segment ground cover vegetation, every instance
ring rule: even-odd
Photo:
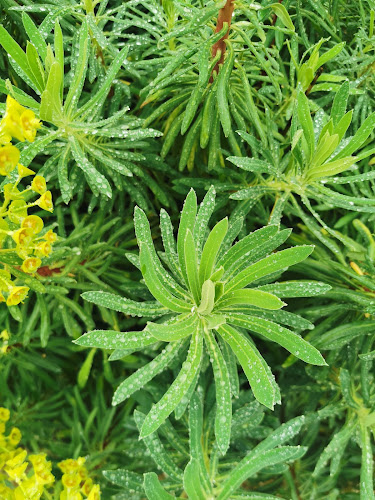
[[[375,359],[375,0],[259,0],[17,0],[0,0],[0,498],[7,500],[149,499],[374,500],[375,392],[373,363]]]

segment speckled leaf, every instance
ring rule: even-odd
[[[279,344],[300,359],[308,363],[321,366],[327,364],[318,350],[297,334],[271,321],[241,314],[227,314],[227,322],[235,325],[244,328],[254,331],[260,334],[264,337]]]
[[[315,247],[306,245],[307,246],[299,246],[280,251],[269,256],[253,264],[235,276],[226,286],[226,293],[232,290],[242,288],[255,281],[270,274],[285,270],[292,265],[296,264],[306,259],[311,254]]]
[[[183,364],[179,373],[167,391],[158,403],[153,406],[147,416],[141,430],[141,439],[155,431],[159,427],[175,408],[181,400],[193,381],[195,374],[199,369],[203,350],[203,340],[199,324],[192,337],[188,354],[186,360]]]
[[[127,332],[126,333],[108,330],[95,330],[85,334],[72,342],[77,343],[75,344],[87,347],[93,347],[107,349],[115,349],[119,348],[124,349],[133,349],[135,350],[140,349],[147,345],[155,343],[156,339],[146,330],[141,331]]]
[[[246,304],[265,309],[276,310],[281,308],[286,304],[279,299],[278,297],[267,292],[255,289],[244,289],[240,290],[236,290],[226,293],[223,298],[218,301],[215,305],[215,312],[226,308],[230,308],[230,306],[238,304]]]
[[[157,317],[168,313],[169,310],[156,302],[144,301],[146,302],[138,302],[110,293],[102,291],[92,291],[90,292],[84,292],[81,296],[86,300],[99,306],[123,313],[127,315],[143,317]]]
[[[161,324],[148,322],[146,328],[150,333],[154,337],[159,340],[169,342],[179,340],[189,335],[192,335],[196,330],[198,321],[198,317],[195,315],[190,314],[186,315],[180,315],[170,320],[166,323]]]
[[[247,377],[255,397],[259,402],[272,409],[276,401],[276,397],[274,385],[270,379],[269,374],[261,362],[250,341],[243,335],[234,328],[228,325],[222,325],[217,331],[233,350]]]
[[[112,403],[113,405],[117,405],[126,399],[132,394],[143,387],[158,374],[168,367],[171,362],[178,354],[181,349],[185,344],[182,340],[180,342],[168,344],[162,352],[149,363],[143,366],[123,381],[116,390],[113,396]]]
[[[222,455],[225,455],[229,445],[231,430],[232,411],[231,392],[231,388],[228,370],[222,353],[213,334],[208,330],[204,330],[205,341],[213,369],[216,391],[216,403],[215,432],[216,442]]]
[[[296,460],[301,457],[306,453],[307,449],[306,447],[296,446],[286,446],[275,449],[263,451],[255,456],[251,454],[240,462],[231,473],[228,479],[223,483],[221,491],[216,500],[224,500],[229,499],[236,490],[246,479],[255,475],[261,469],[272,466],[276,464],[288,462]]]
[[[323,294],[330,290],[331,286],[327,284],[319,282],[309,281],[288,281],[284,282],[278,282],[270,284],[265,285],[258,287],[258,290],[266,291],[275,295],[281,298],[304,297],[309,297],[318,295]]]

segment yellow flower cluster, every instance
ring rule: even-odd
[[[27,456],[27,451],[18,446],[21,439],[21,433],[18,428],[12,428],[9,435],[5,436],[5,424],[9,418],[10,414],[9,410],[5,408],[0,408],[0,497],[9,500],[37,500],[41,498],[45,488],[54,483],[55,479],[51,472],[52,464],[46,460],[46,454],[37,454]]]
[[[83,498],[87,498],[87,500],[100,500],[100,486],[97,484],[93,484],[92,479],[88,477],[88,472],[84,464],[86,459],[80,456],[77,460],[71,459],[64,460],[57,465],[63,473],[62,481],[64,489],[60,495],[60,500],[82,500]]]
[[[46,182],[43,176],[37,175],[30,169],[20,164],[20,153],[17,147],[10,143],[13,138],[19,141],[34,141],[37,130],[40,126],[40,122],[32,111],[25,108],[8,95],[6,103],[6,112],[0,123],[0,175],[8,176],[17,168],[18,176],[14,182],[6,184],[3,189],[4,200],[0,210],[0,260],[2,253],[14,252],[23,260],[21,268],[25,273],[34,274],[41,265],[43,257],[49,256],[52,250],[52,244],[56,241],[57,235],[50,230],[43,235],[43,221],[39,216],[27,214],[31,207],[37,206],[50,212],[54,211],[51,192],[47,190]],[[9,306],[16,305],[23,301],[27,295],[29,288],[25,286],[19,286],[12,283],[10,271],[5,267],[0,273],[0,302],[5,302]],[[22,179],[33,175],[32,183],[25,189],[19,190],[19,184]],[[30,198],[36,194],[40,196],[35,200],[30,202]]]
[[[55,476],[51,473],[52,465],[46,458],[44,453],[39,454],[27,455],[27,451],[18,446],[21,439],[21,434],[18,428],[12,428],[8,436],[5,436],[5,425],[11,415],[8,409],[0,407],[0,499],[9,500],[39,500],[44,493],[47,498],[56,498],[56,495],[49,494],[45,489],[51,487],[55,482]],[[101,500],[100,486],[93,483],[84,464],[86,459],[81,457],[76,460],[68,459],[61,462],[57,465],[63,473],[62,480],[63,490],[60,486],[60,500]]]

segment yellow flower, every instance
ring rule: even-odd
[[[14,468],[6,467],[4,468],[5,472],[7,472],[8,475],[11,480],[18,482],[23,478],[26,469],[28,465],[28,463],[26,462]]]
[[[8,145],[0,147],[0,175],[7,176],[17,165],[19,161],[20,157],[20,153],[18,149],[14,146],[11,145]]]
[[[13,137],[20,141],[25,141],[25,138],[21,122],[21,116],[26,109],[22,106],[14,99],[8,95],[6,102],[6,112],[4,117],[1,123],[3,132],[8,135]]]
[[[77,460],[71,459],[67,459],[63,461],[62,461],[57,464],[61,471],[64,473],[74,472],[78,470],[80,466],[80,465]]]
[[[25,299],[28,293],[29,289],[29,287],[23,286],[13,286],[7,299],[6,304],[9,306],[17,305]]]
[[[24,272],[30,274],[35,273],[42,263],[40,258],[32,257],[28,257],[30,258],[25,259],[21,267]]]
[[[31,228],[26,227],[22,228],[21,226],[21,228],[13,232],[12,235],[13,240],[17,243],[17,245],[23,246],[28,246],[30,245],[32,241],[33,231]]]
[[[45,240],[52,244],[57,240],[57,234],[55,233],[51,230],[49,230],[43,237]]]
[[[34,112],[30,110],[26,109],[24,110],[20,117],[20,122],[22,130],[24,136],[29,142],[33,142],[35,138],[37,129],[40,128],[41,124],[39,120],[35,116]]]
[[[34,234],[38,234],[43,229],[44,223],[43,225],[43,220],[39,217],[35,215],[30,215],[26,217],[22,220],[21,227],[24,228],[28,228],[32,230]]]
[[[14,496],[9,497],[15,500],[29,500],[31,499],[36,500],[40,499],[43,493],[44,488],[42,484],[38,484],[34,475],[29,478],[22,480],[19,485],[14,491]]]
[[[4,340],[9,340],[10,336],[9,332],[5,329],[0,334],[0,338]],[[5,410],[7,413],[8,411],[8,417],[5,421],[9,419],[9,410],[0,407],[0,420],[3,420],[2,415],[2,410]]]
[[[52,247],[50,243],[46,241],[47,242],[43,242],[37,245],[36,250],[36,252],[38,255],[48,257],[52,251]]]
[[[87,478],[81,489],[82,492],[87,496],[88,496],[93,486],[93,481],[91,478]]]
[[[3,302],[5,302],[5,300],[4,296],[0,291],[0,303]]]
[[[21,439],[22,435],[19,429],[15,427],[13,427],[8,437],[7,438],[8,442],[13,446],[17,446]]]
[[[70,472],[71,473],[67,473],[62,476],[62,482],[65,488],[67,489],[71,489],[78,488],[78,487],[80,483],[80,478],[77,474]]]
[[[50,191],[46,191],[39,199],[37,202],[37,205],[41,208],[50,212],[53,212],[53,207],[52,196]]]
[[[2,130],[2,122],[0,122],[0,145],[2,145],[10,143],[12,138],[11,135],[8,134]]]
[[[25,177],[36,174],[35,173],[35,172],[28,168],[20,164],[18,164],[17,167],[19,176],[22,178]]]
[[[8,216],[11,221],[17,224],[20,224],[21,220],[23,220],[28,215],[27,211],[28,209],[27,205],[24,200],[19,199],[11,202],[8,208]]]
[[[12,458],[6,461],[6,466],[12,468],[16,467],[20,465],[25,461],[27,454],[26,450],[21,450],[20,448],[16,450],[14,451],[16,452],[12,452],[13,456]]]
[[[20,200],[21,196],[20,191],[11,183],[5,185],[3,189],[4,193],[4,198],[8,200],[17,200],[22,201],[25,206],[26,204],[24,200]]]
[[[94,485],[90,492],[90,493],[87,498],[87,500],[100,500],[100,486],[96,484],[97,485]]]
[[[82,500],[83,497],[82,497],[81,493],[77,491],[75,492],[70,491],[68,492],[65,490],[60,493],[60,500]]]
[[[1,407],[0,408],[0,421],[5,422],[9,420],[10,416],[10,412],[7,408]],[[3,335],[6,330],[4,330],[1,334],[2,338],[6,340],[9,339],[9,335],[6,339]]]
[[[36,175],[33,179],[31,186],[31,189],[41,195],[43,195],[46,191],[47,190],[46,181],[44,177],[39,175]]]

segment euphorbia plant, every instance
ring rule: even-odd
[[[162,321],[149,321],[142,332],[92,331],[75,341],[79,345],[112,349],[135,351],[160,341],[169,343],[155,359],[124,380],[115,393],[112,403],[119,404],[169,366],[174,359],[187,353],[180,372],[159,402],[153,407],[142,425],[141,437],[145,437],[157,429],[174,409],[181,415],[194,390],[205,354],[209,354],[215,378],[217,408],[215,426],[219,448],[224,454],[229,444],[231,420],[231,398],[239,393],[237,362],[241,365],[256,399],[269,408],[280,402],[280,391],[269,367],[258,350],[249,332],[277,343],[305,362],[320,365],[325,365],[324,359],[318,351],[294,331],[284,325],[304,328],[305,320],[281,309],[286,305],[280,298],[310,296],[329,290],[329,286],[316,282],[285,281],[273,283],[274,279],[289,267],[304,260],[313,250],[313,246],[298,246],[273,253],[290,235],[290,229],[281,230],[274,225],[264,227],[233,243],[242,227],[238,220],[229,221],[225,218],[218,222],[207,235],[209,221],[215,206],[215,192],[211,187],[198,209],[196,194],[192,189],[186,199],[182,210],[176,244],[170,218],[164,210],[160,213],[160,224],[165,252],[161,257],[168,269],[164,267],[155,249],[147,217],[141,209],[135,208],[134,222],[140,252],[139,259],[131,259],[140,267],[146,286],[157,301],[138,303],[103,292],[89,292],[82,294],[86,300],[129,314],[151,318],[161,317]]]

